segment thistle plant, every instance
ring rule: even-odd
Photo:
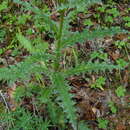
[[[98,0],[59,0],[55,1],[56,3],[56,12],[58,12],[60,16],[58,23],[50,18],[51,14],[44,14],[41,9],[40,9],[29,2],[22,1],[18,0],[14,0],[14,2],[21,5],[26,10],[31,11],[35,14],[35,17],[44,21],[42,22],[48,27],[48,31],[51,32],[52,36],[54,39],[54,48],[52,53],[48,53],[48,43],[45,41],[34,46],[29,39],[24,36],[20,30],[17,32],[16,37],[19,42],[30,54],[30,55],[26,57],[23,61],[15,65],[11,65],[7,68],[0,68],[0,80],[4,80],[13,83],[17,81],[22,81],[26,85],[25,81],[29,81],[33,74],[36,78],[38,75],[38,79],[42,80],[44,74],[48,77],[50,81],[50,85],[46,87],[46,86],[40,88],[41,92],[37,91],[37,97],[41,104],[45,104],[47,105],[50,116],[51,123],[54,125],[59,121],[58,116],[55,111],[59,111],[66,114],[63,115],[65,116],[63,121],[60,120],[60,130],[65,128],[63,124],[68,120],[70,124],[74,130],[87,130],[87,124],[86,126],[82,123],[78,122],[76,112],[75,102],[72,99],[73,95],[69,92],[71,88],[66,80],[69,76],[86,72],[110,71],[118,68],[118,65],[114,65],[109,63],[103,62],[84,62],[80,64],[75,65],[75,67],[67,68],[62,68],[61,62],[63,55],[63,50],[68,47],[73,47],[74,44],[78,42],[83,43],[87,40],[93,40],[98,38],[102,38],[109,35],[113,35],[123,31],[116,27],[101,29],[103,28],[98,28],[92,31],[87,30],[86,28],[81,32],[71,32],[69,23],[74,12],[81,12],[81,8],[83,10],[94,3],[101,2]],[[56,107],[50,107],[54,105]],[[58,107],[56,106],[58,103]],[[16,126],[11,126],[14,127]]]

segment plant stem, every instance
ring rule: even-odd
[[[56,65],[54,66],[56,71],[59,70],[60,62],[61,48],[62,34],[63,30],[64,18],[64,12],[66,11],[62,11],[61,13],[60,22],[59,32],[58,33],[56,47],[56,59],[54,64]]]

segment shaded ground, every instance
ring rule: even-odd
[[[97,73],[99,74],[93,73],[89,74],[89,73],[71,77],[67,79],[72,87],[71,93],[75,95],[76,106],[78,110],[79,120],[86,120],[89,126],[94,130],[99,130],[98,125],[97,119],[101,118],[109,120],[109,127],[106,129],[121,130],[130,130],[130,66],[128,65],[125,69],[120,72],[114,71],[116,72]],[[11,65],[21,61],[29,54],[25,50],[20,48],[15,38],[15,34],[19,28],[32,40],[38,36],[44,39],[50,43],[50,48],[52,48],[54,39],[50,37],[49,33],[37,32],[41,31],[40,29],[35,27],[33,21],[29,18],[22,23],[17,23],[17,17],[22,14],[21,9],[20,11],[19,5],[16,5],[10,2],[10,6],[7,10],[3,11],[0,15],[1,20],[0,23],[0,44],[1,52],[0,63],[1,61],[0,67],[3,67]],[[83,44],[77,43],[74,48],[77,48],[78,56],[82,62],[90,59],[90,54],[95,51],[101,48],[101,53],[107,53],[108,59],[113,63],[119,58],[123,59],[129,63],[130,61],[129,56],[130,58],[130,38],[128,41],[128,35],[124,34],[120,34],[113,37],[108,37],[94,41],[87,41]],[[109,22],[104,20],[105,12],[101,12],[96,10],[101,5],[95,5],[89,8],[89,13],[85,14],[83,13],[79,13],[70,24],[72,25],[71,31],[81,31],[87,26],[91,29],[95,28],[99,25],[107,27],[114,26],[118,25],[127,30],[130,31],[130,27],[125,26],[125,23],[122,17],[129,16],[130,12],[130,5],[122,3],[118,4],[112,6],[115,7],[119,10],[120,14],[118,17],[113,18],[113,22]],[[9,102],[8,104],[11,108],[14,102],[8,99],[12,98],[10,93],[14,88],[10,89],[5,82],[1,82],[1,89],[3,92],[3,96],[7,97]],[[96,88],[97,89],[91,88],[91,84],[93,84],[100,75],[106,78],[105,86],[103,84],[103,90]],[[117,96],[115,92],[116,88],[121,85],[124,86],[126,90],[125,96],[121,97],[121,98]],[[118,40],[128,42],[127,53],[124,48],[119,48],[113,43]],[[73,63],[73,56],[71,56],[71,50],[68,49],[66,57],[63,60],[63,62],[67,62],[70,67]],[[84,19],[89,18],[94,23],[90,26],[84,25]],[[28,109],[31,109],[31,105],[29,99],[25,100],[27,101],[23,101],[22,105],[26,105]],[[46,3],[52,10],[54,5],[51,1],[47,0]],[[53,14],[51,19],[58,20],[58,14]],[[97,58],[92,59],[96,61],[100,60],[102,61],[103,59],[95,57]],[[31,32],[30,27],[35,31],[35,33]],[[22,83],[16,83],[15,87],[20,86],[18,85]],[[93,15],[99,13],[98,18]],[[110,5],[108,5],[108,9],[113,7]],[[0,98],[1,103],[3,98]],[[29,14],[32,12],[26,12]],[[113,105],[109,105],[113,103]]]

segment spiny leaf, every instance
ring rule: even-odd
[[[46,51],[47,48],[48,50],[48,43],[44,42],[41,41],[38,45],[34,46],[31,44],[30,40],[29,40],[22,35],[21,33],[17,33],[16,36],[19,41],[23,47],[27,49],[30,53],[40,53],[41,51],[41,53]],[[42,42],[42,43],[41,44],[41,42]]]
[[[19,33],[17,33],[16,36],[19,41],[20,42],[23,47],[24,45],[24,49],[25,48],[31,53],[35,52],[35,50],[30,41],[21,34]]]
[[[0,5],[0,12],[8,8],[8,2],[7,1],[3,1]]]
[[[63,47],[70,46],[71,46],[78,42],[78,43],[82,43],[86,40],[92,40],[98,38],[102,38],[106,36],[114,36],[112,35],[119,33],[124,32],[126,31],[119,29],[121,28],[116,27],[112,27],[110,28],[103,29],[101,28],[97,28],[96,30],[92,31],[84,30],[84,31],[80,33],[81,32],[74,32],[76,33],[72,32],[69,32],[69,35],[65,36],[64,35],[63,41],[63,45],[62,45]]]
[[[73,126],[73,128],[76,128],[76,111],[73,105],[74,105],[74,103],[71,98],[72,98],[72,96],[69,92],[70,88],[69,87],[65,81],[65,80],[62,74],[57,72],[58,73],[54,73],[52,77],[52,79],[54,86],[57,91],[59,96],[58,99],[62,101],[62,104],[61,105],[64,111],[67,115],[68,119],[69,119]]]
[[[46,72],[47,75],[49,71],[48,70],[46,66],[39,63],[37,62],[40,62],[41,58],[40,56],[36,58],[35,56],[29,56],[25,61],[21,62],[16,65],[11,65],[7,68],[0,68],[0,80],[10,80],[15,81],[19,79],[25,79],[23,80],[30,79],[31,74],[35,73],[39,73]],[[43,60],[43,57],[42,58]]]
[[[49,101],[47,105],[47,109],[49,113],[49,115],[53,124],[56,125],[60,125],[64,126],[65,125],[64,122],[65,119],[65,115],[62,110],[59,106],[56,105],[58,104],[53,103],[55,102]]]
[[[108,71],[115,69],[119,68],[118,67],[118,66],[110,64],[103,62],[101,63],[97,62],[93,63],[91,62],[87,62],[89,63],[84,64],[86,63],[83,63],[75,67],[76,68],[69,69],[65,71],[65,75],[70,75],[79,74],[83,72],[93,72],[91,71],[95,72],[102,71],[110,70]]]
[[[68,0],[64,2],[60,2],[61,4],[60,3],[58,7],[57,5],[57,11],[65,10],[70,8],[74,8],[78,11],[82,11],[86,9],[86,7],[88,7],[92,5],[93,4],[97,3],[101,3],[101,0]]]
[[[24,7],[25,7],[26,10],[31,11],[35,13],[37,17],[44,19],[44,23],[48,25],[50,27],[50,31],[54,31],[52,32],[57,34],[57,30],[58,30],[57,24],[52,20],[51,21],[50,15],[45,14],[41,11],[43,10],[41,10],[37,7],[32,5],[31,3],[23,1],[25,2],[20,1],[22,0],[14,0],[15,3],[20,4]]]
[[[78,126],[78,130],[91,130],[86,126],[88,125],[84,122],[83,121],[79,122]]]

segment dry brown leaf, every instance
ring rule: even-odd
[[[126,130],[126,126],[122,125],[124,124],[119,123],[118,125],[117,123],[116,130]]]
[[[96,120],[96,116],[93,111],[92,108],[87,102],[83,101],[81,102],[77,105],[80,110],[80,114],[81,114],[80,118],[84,120]]]
[[[14,84],[10,89],[9,87],[7,91],[9,98],[10,108],[13,112],[15,110],[18,104],[15,102],[14,97],[14,93],[16,89],[16,84]]]

